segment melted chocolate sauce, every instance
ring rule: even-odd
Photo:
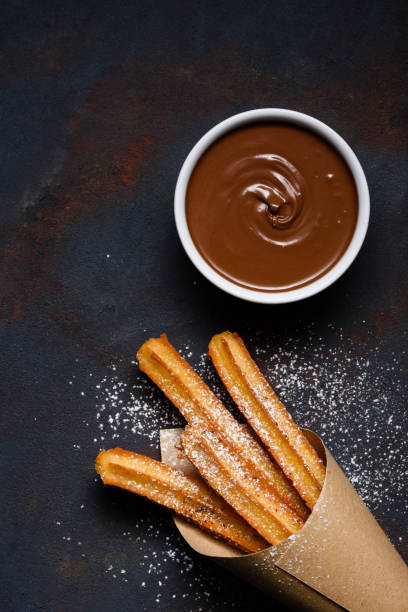
[[[254,124],[236,130],[222,137],[206,151],[194,169],[189,182],[186,200],[187,223],[194,243],[205,260],[224,277],[239,285],[258,290],[280,291],[297,288],[310,283],[324,274],[338,262],[350,243],[357,221],[358,201],[355,183],[348,167],[340,154],[324,140],[308,130],[289,124],[271,122]]]

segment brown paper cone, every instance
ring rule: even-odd
[[[225,568],[296,610],[332,611],[344,608],[353,612],[408,612],[408,568],[356,492],[318,436],[311,432],[303,430],[317,451],[326,461],[326,478],[320,497],[314,509],[301,531],[279,545],[270,547],[258,553],[243,555],[178,517],[173,517],[182,536],[195,551],[214,560]],[[180,439],[183,429],[161,430],[161,449],[163,461],[186,472],[195,473],[195,467],[182,455]]]

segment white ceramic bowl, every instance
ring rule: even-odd
[[[295,111],[283,109],[266,108],[248,111],[233,116],[221,122],[207,132],[195,145],[184,162],[177,180],[174,205],[177,230],[184,249],[193,263],[202,274],[215,285],[230,294],[249,301],[270,304],[287,303],[310,297],[331,285],[347,270],[359,252],[365,237],[369,221],[370,203],[368,185],[362,168],[356,156],[350,147],[339,134],[322,122],[308,115]],[[272,121],[292,123],[312,131],[330,143],[341,155],[348,165],[355,181],[358,197],[358,217],[353,237],[347,249],[337,264],[321,277],[309,284],[296,289],[276,292],[255,290],[239,286],[223,277],[206,262],[197,249],[191,237],[188,227],[185,209],[185,201],[187,188],[190,177],[198,161],[207,148],[226,133],[239,127],[261,121]]]

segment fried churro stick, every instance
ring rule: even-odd
[[[260,477],[264,478],[268,476],[267,481],[270,486],[272,486],[281,499],[305,521],[311,513],[290,481],[286,477],[281,469],[275,462],[263,446],[262,447],[256,439],[253,430],[246,425],[239,423],[239,427],[243,429],[245,434],[247,445],[245,452],[250,454],[257,453],[259,457],[263,456],[263,460],[268,467],[267,473],[259,473]]]
[[[105,484],[119,487],[146,497],[172,510],[198,525],[203,529],[227,541],[244,552],[255,552],[263,549],[267,546],[266,542],[199,478],[195,478],[151,458],[118,448],[102,452],[97,456],[95,468]]]
[[[293,483],[295,487],[311,510],[318,499],[325,475],[324,464],[269,385],[250,356],[241,338],[236,334],[225,332],[213,337],[209,346],[209,354],[224,384],[238,407],[270,452],[285,474]]]
[[[290,534],[287,530],[255,501],[250,497],[234,482],[223,468],[207,451],[201,444],[200,432],[192,426],[187,426],[182,437],[182,444],[187,456],[212,487],[227,500],[230,505],[266,540],[273,545],[285,540]]]
[[[308,511],[292,484],[287,480],[279,467],[273,463],[255,439],[234,418],[221,402],[168,341],[167,337],[163,334],[160,338],[152,338],[145,343],[138,352],[139,366],[162,390],[165,394],[176,406],[190,424],[206,428],[212,428],[229,441],[236,453],[241,455],[250,466],[252,471],[267,480],[280,498],[304,520],[308,517]]]
[[[284,503],[265,479],[254,474],[247,463],[240,456],[236,454],[232,448],[215,433],[208,429],[195,429],[196,434],[200,439],[200,443],[234,483],[251,499],[256,502],[291,534],[295,533],[300,530],[305,522],[293,510]]]

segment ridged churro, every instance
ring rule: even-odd
[[[262,506],[245,493],[243,489],[232,480],[229,473],[215,460],[203,445],[199,430],[191,426],[187,426],[182,437],[183,447],[187,456],[207,481],[248,523],[272,545],[289,538],[290,532],[267,512]]]
[[[113,485],[141,495],[172,510],[216,536],[226,540],[235,547],[245,552],[254,552],[264,549],[268,543],[261,537],[230,507],[199,478],[195,478],[151,458],[118,448],[102,452],[97,456],[95,468],[106,485]]]
[[[158,338],[152,338],[145,343],[138,352],[139,366],[162,390],[181,412],[189,424],[216,431],[222,439],[226,439],[233,450],[248,466],[248,470],[264,480],[288,508],[288,522],[290,522],[294,510],[303,522],[308,517],[308,510],[292,485],[285,477],[281,470],[268,456],[253,436],[238,423],[222,403],[169,342],[165,334]]]
[[[248,352],[241,338],[236,334],[225,332],[212,337],[209,347],[209,355],[221,379],[238,407],[271,454],[311,510],[318,499],[325,476],[325,467],[318,455],[287,411],[263,376]]]
[[[196,428],[196,434],[200,436],[200,443],[224,471],[225,471],[234,483],[252,499],[262,506],[266,512],[270,514],[273,518],[281,523],[289,533],[296,533],[303,526],[304,522],[293,510],[284,503],[265,479],[254,474],[243,456],[237,454],[227,441],[223,440],[214,432],[209,429],[200,429]]]

